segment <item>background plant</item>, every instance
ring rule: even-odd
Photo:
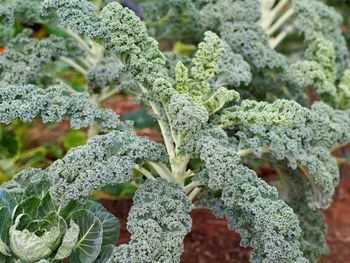
[[[0,61],[0,72],[2,82],[14,84],[34,84],[39,87],[44,88],[54,83],[67,84],[65,88],[72,92],[80,92],[85,91],[90,94],[89,100],[94,100],[97,104],[102,106],[108,99],[128,87],[133,87],[132,80],[128,77],[123,66],[107,54],[105,59],[105,48],[91,40],[85,40],[75,33],[59,26],[54,19],[49,19],[41,15],[41,7],[42,1],[2,1],[0,7],[1,32],[0,41],[1,52]],[[62,157],[71,148],[85,143],[88,138],[99,132],[97,128],[93,126],[74,131],[69,131],[69,126],[66,122],[59,125],[51,122],[46,129],[39,120],[26,125],[19,120],[8,126],[1,125],[0,138],[1,151],[0,182],[8,180],[16,173],[28,167],[44,168],[55,160]],[[154,126],[154,121],[143,108],[134,113],[123,116],[123,119],[135,120],[135,127],[139,129],[148,128]],[[100,9],[105,3],[94,1],[95,8]],[[132,94],[131,88],[125,95]],[[40,129],[40,138],[36,134]]]

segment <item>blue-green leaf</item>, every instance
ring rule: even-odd
[[[95,263],[112,263],[113,261],[113,250],[114,250],[116,246],[111,244],[110,245],[106,245],[101,248],[101,251],[98,257],[94,262]]]
[[[89,212],[84,210],[80,210],[72,213],[71,219],[78,225],[80,229],[78,241],[71,255],[70,260],[71,263],[91,263],[95,261],[98,256],[101,250],[103,232],[102,225],[99,219]]]
[[[26,188],[24,194],[24,198],[32,196],[36,196],[40,198],[41,199],[43,199],[46,194],[49,190],[50,186],[50,182],[47,180],[40,180],[42,181],[30,183]]]
[[[98,217],[102,225],[103,231],[103,241],[102,245],[116,244],[117,240],[119,239],[119,235],[120,225],[117,219],[110,213],[100,204],[96,202],[90,202],[91,206],[90,205],[89,210],[97,217]]]
[[[15,211],[14,218],[15,218],[20,214],[26,214],[33,218],[33,219],[37,217],[38,208],[41,202],[41,200],[39,197],[35,196],[31,196],[23,200],[16,206]]]
[[[57,252],[53,260],[61,260],[67,258],[71,253],[78,240],[80,230],[78,225],[72,220],[70,222],[70,226],[67,230],[63,238],[62,243]]]
[[[0,189],[0,206],[5,206],[7,207],[12,211],[16,205],[16,203],[15,201],[6,190],[2,189]]]
[[[43,197],[41,202],[38,208],[38,217],[41,218],[45,216],[47,214],[54,211],[58,212],[58,208],[57,206],[53,201],[51,196],[49,193],[45,193],[47,194]]]
[[[0,230],[0,254],[6,255],[9,256],[10,254],[10,250],[8,245],[9,241],[9,229],[11,225],[11,215],[9,209],[6,207],[0,207],[0,223],[1,221]]]
[[[10,229],[10,246],[12,251],[18,258],[24,260],[22,261],[34,262],[38,261],[49,256],[55,248],[55,244],[56,245],[61,236],[61,232],[59,227],[57,226],[51,228],[50,231],[46,231],[43,235],[39,236],[31,232],[27,229],[19,230],[17,228],[23,215],[23,213],[16,218],[15,223]]]

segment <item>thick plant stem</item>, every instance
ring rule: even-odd
[[[279,45],[288,34],[289,33],[294,30],[295,26],[296,25],[291,25],[287,27],[282,31],[275,37],[271,39],[270,40],[270,47],[274,49]]]
[[[102,93],[99,99],[99,101],[100,103],[106,100],[111,97],[117,93],[118,93],[118,89],[114,89],[110,91],[105,93]]]
[[[184,187],[185,192],[188,194],[195,188],[201,186],[202,184],[202,183],[194,181],[195,182],[192,182]]]
[[[155,178],[149,171],[144,168],[140,166],[137,166],[136,168],[135,166],[135,170],[139,171],[139,172],[149,179],[155,180]]]
[[[62,27],[59,28],[69,35],[76,41],[79,46],[80,47],[90,55],[94,56],[95,55],[92,51],[91,49],[85,41],[77,34],[69,29]]]
[[[281,16],[271,27],[267,29],[267,34],[270,35],[271,35],[277,31],[294,13],[294,10],[291,8]]]
[[[242,149],[237,152],[237,155],[241,157],[245,157],[246,156],[254,153],[253,149],[249,148],[245,149]],[[271,149],[270,149],[266,147],[261,147],[263,148],[259,148],[259,151],[263,152],[261,153],[266,153],[271,152]]]
[[[169,170],[165,164],[150,162],[149,163],[154,170],[158,173],[158,175],[170,182],[175,182],[175,180],[173,176],[171,171]]]
[[[266,6],[268,8],[264,10],[263,9],[262,18],[260,24],[262,28],[266,31],[271,25],[280,11],[281,11],[288,2],[290,0],[281,0],[273,9],[269,10],[272,5],[265,5],[265,2],[270,0],[260,0],[262,6]]]
[[[170,161],[174,159],[175,155],[175,150],[174,143],[171,137],[171,130],[170,132],[166,124],[161,118],[160,110],[159,110],[157,105],[152,101],[149,101],[149,103],[154,113],[157,117],[158,122],[161,132],[163,136],[164,141],[169,157]],[[142,90],[146,95],[147,91],[145,87],[139,83],[140,86]]]
[[[61,59],[60,60],[66,63],[79,72],[85,77],[87,77],[88,71],[89,70],[85,69],[77,63],[71,59],[63,56],[59,58]]]
[[[175,149],[173,141],[171,137],[171,131],[168,130],[167,126],[163,120],[161,119],[161,115],[159,110],[154,102],[150,102],[151,107],[153,111],[158,117],[158,123],[160,127],[162,135],[163,135],[164,142],[166,146],[167,151],[169,155],[170,160],[174,159],[175,155]]]
[[[96,123],[92,123],[94,124],[91,124],[89,128],[87,133],[87,137],[90,138],[98,134],[99,133],[99,129]],[[100,104],[99,101],[99,96],[98,94],[94,94],[92,98],[94,102],[95,102],[97,106],[98,105]]]
[[[197,195],[198,195],[201,190],[201,188],[197,187],[195,188],[194,189],[188,196],[191,200],[194,200]]]

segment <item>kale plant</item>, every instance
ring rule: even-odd
[[[13,51],[15,55],[2,55],[0,97],[0,123],[8,124],[17,119],[27,122],[39,117],[45,122],[56,122],[69,118],[72,128],[89,127],[99,128],[87,143],[68,152],[66,156],[44,169],[27,169],[1,187],[0,214],[4,226],[0,233],[0,254],[5,262],[60,262],[69,257],[71,263],[116,262],[121,263],[180,262],[184,238],[191,229],[190,210],[199,207],[206,207],[216,215],[227,219],[228,227],[241,235],[241,246],[252,247],[251,262],[316,262],[320,256],[327,253],[326,232],[322,210],[330,205],[335,188],[339,182],[339,172],[336,159],[330,153],[350,141],[350,112],[348,108],[350,89],[349,72],[341,34],[337,27],[340,18],[334,10],[317,1],[294,0],[292,8],[280,24],[293,13],[303,22],[294,26],[304,34],[308,46],[303,60],[293,63],[274,49],[278,36],[271,40],[265,30],[273,31],[266,12],[279,12],[286,2],[240,0],[206,1],[159,1],[160,7],[178,5],[169,15],[185,12],[184,19],[194,16],[201,26],[193,37],[201,38],[193,58],[166,54],[159,49],[157,41],[149,35],[145,24],[130,10],[115,2],[100,6],[84,0],[46,0],[33,7],[42,21],[59,24],[68,36],[61,41],[53,41],[53,45],[41,44],[51,39],[19,40],[24,32],[15,36],[9,43],[23,43]],[[121,122],[112,111],[100,108],[93,94],[77,92],[62,84],[43,88],[33,83],[42,65],[55,57],[61,57],[90,81],[93,92],[103,90],[123,72],[127,82],[132,82],[143,100],[152,108],[164,141],[163,145],[135,135],[130,125]],[[118,222],[96,203],[89,201],[90,192],[112,183],[131,183],[138,186],[127,224],[131,237],[129,244],[114,245],[118,236]],[[250,165],[258,158],[270,162],[279,176],[272,185],[259,178]],[[19,1],[9,2],[1,8],[1,18],[10,23],[18,19],[36,19],[18,14],[30,12]],[[257,100],[259,92],[253,93],[250,99],[241,96],[242,84],[253,90],[260,83],[289,96],[278,95],[267,101]],[[303,94],[306,86],[312,86],[322,99],[309,108],[287,98]],[[75,48],[67,48],[67,39],[84,52],[83,59]],[[162,28],[151,25],[153,33]],[[26,44],[40,48],[25,48]],[[191,26],[182,30],[196,30]],[[93,64],[97,56],[100,64]]]
[[[189,0],[175,1],[162,0],[158,1],[148,0],[142,3],[145,22],[150,26],[149,33],[158,40],[173,43],[177,41],[197,44],[206,30],[210,30],[218,34],[227,45],[225,59],[229,61],[230,67],[224,64],[218,81],[238,90],[243,98],[250,99],[273,101],[277,98],[283,98],[296,100],[306,106],[305,92],[308,85],[315,84],[314,88],[317,94],[327,100],[332,100],[336,93],[334,84],[339,82],[348,66],[349,61],[347,48],[345,39],[341,32],[340,25],[343,19],[333,8],[329,7],[319,0],[261,0],[243,1],[223,0],[213,1]],[[313,81],[321,81],[326,82],[320,86]],[[282,45],[286,39],[293,43]],[[331,69],[333,72],[327,73],[323,72]]]

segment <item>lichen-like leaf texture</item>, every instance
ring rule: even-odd
[[[178,263],[183,252],[183,242],[185,235],[191,230],[191,218],[188,214],[191,208],[191,203],[179,185],[167,182],[163,179],[159,178],[155,180],[149,180],[137,190],[134,199],[134,203],[129,214],[127,227],[131,235],[131,241],[126,245],[122,245],[117,247],[114,253],[114,262],[117,263],[147,263],[151,262],[158,263]]]
[[[89,195],[92,190],[96,190],[106,185],[115,183],[130,182],[133,169],[137,163],[141,165],[146,161],[150,160],[167,162],[165,151],[163,145],[150,141],[144,137],[140,137],[129,131],[123,132],[114,132],[109,134],[96,136],[90,139],[87,144],[73,149],[61,160],[56,161],[46,169],[47,177],[52,182],[50,191],[57,200],[61,203],[66,204],[71,200],[79,200],[84,201]]]
[[[240,164],[240,159],[235,150],[230,144],[226,135],[222,130],[216,129],[211,130],[202,131],[195,135],[188,141],[187,150],[193,153],[204,162],[204,168],[200,173],[197,179],[201,181],[213,191],[221,191],[221,201],[216,203],[220,208],[215,210],[217,214],[224,213],[229,223],[229,228],[233,229],[241,234],[242,239],[241,244],[244,246],[249,246],[253,247],[253,252],[251,258],[253,262],[273,262],[277,263],[288,262],[309,262],[304,258],[300,248],[299,238],[301,234],[298,219],[291,208],[278,197],[278,193],[276,189],[257,177],[254,171],[247,168]]]
[[[76,129],[89,126],[95,121],[100,123],[103,131],[125,127],[125,125],[119,120],[117,115],[110,110],[106,109],[99,109],[92,101],[88,94],[83,92],[81,93],[78,92],[71,94],[67,91],[68,89],[65,85],[60,84],[43,89],[33,85],[11,85],[0,83],[0,123],[8,124],[17,119],[27,122],[31,121],[37,117],[41,117],[44,123],[62,121],[65,117],[69,117],[72,128]]]
[[[349,128],[349,112],[336,110],[322,103],[316,103],[311,110],[302,107],[293,101],[277,100],[273,103],[249,101],[242,101],[241,106],[235,106],[225,111],[221,117],[222,122],[231,128],[235,127],[240,129],[236,134],[239,139],[239,149],[251,149],[253,153],[260,157],[264,154],[265,157],[278,161],[287,161],[289,166],[293,169],[301,168],[306,174],[307,178],[314,187],[312,188],[313,194],[308,197],[310,207],[317,208],[323,208],[328,207],[332,199],[334,189],[337,185],[339,180],[339,173],[336,161],[329,153],[329,149],[345,143],[349,138],[347,131]]]
[[[313,0],[293,0],[292,3],[293,9],[297,16],[297,27],[303,34],[307,42],[313,42],[320,34],[328,40],[334,45],[336,55],[337,73],[338,77],[342,75],[344,71],[348,66],[349,62],[347,47],[345,39],[341,31],[340,25],[342,21],[342,17],[336,12],[334,8],[328,6],[321,1]]]
[[[50,36],[39,40],[35,38],[31,37],[32,31],[33,30],[25,29],[5,44],[5,52],[0,57],[0,83],[11,84],[23,84],[34,83],[39,74],[45,65],[52,61],[56,60],[61,56],[68,55],[67,42],[64,38],[56,36]]]

